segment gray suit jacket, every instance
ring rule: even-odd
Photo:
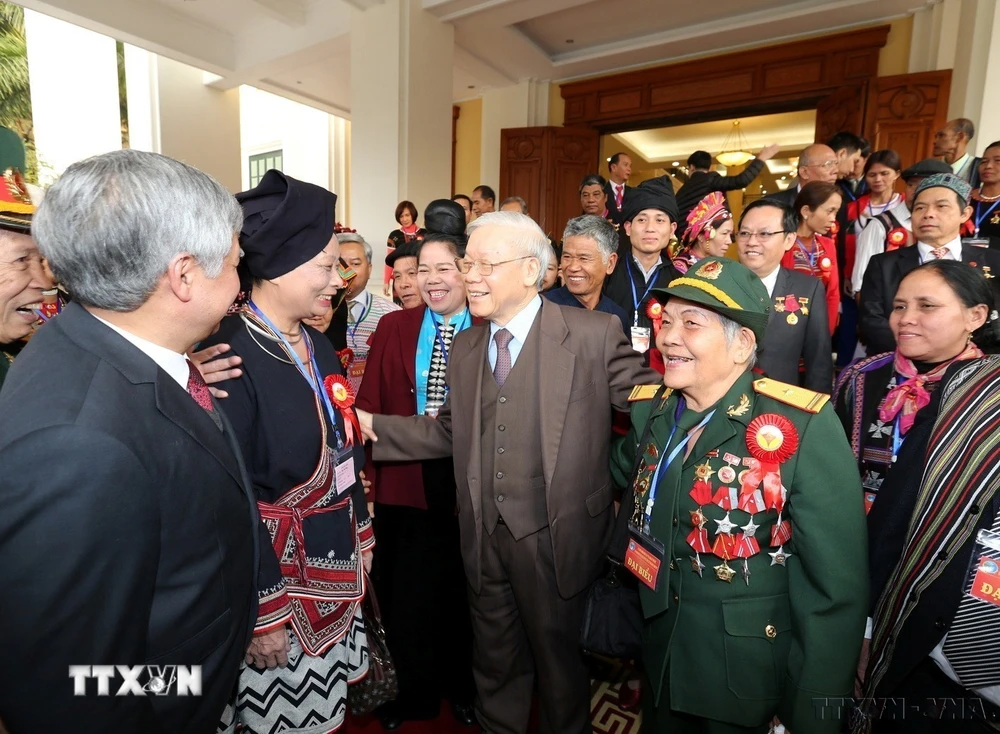
[[[824,286],[819,279],[781,266],[771,299],[771,310],[759,360],[760,366],[768,376],[781,381],[830,395],[833,385],[832,345],[829,330]],[[784,310],[787,296],[794,296],[800,307],[795,313],[794,323],[789,323],[789,310]],[[808,314],[803,314],[799,298],[804,298]],[[799,372],[800,360],[804,362],[804,372]]]
[[[539,357],[536,367],[541,397],[536,416],[541,423],[541,454],[558,592],[566,599],[584,590],[596,577],[609,540],[613,517],[614,490],[609,469],[612,409],[628,410],[627,398],[634,385],[660,383],[661,375],[643,366],[643,357],[631,348],[616,317],[583,309],[562,307],[543,299],[541,310]],[[482,508],[482,366],[488,357],[490,324],[482,323],[458,334],[453,345],[448,367],[449,395],[436,420],[423,416],[375,416],[374,428],[379,440],[373,446],[374,461],[410,461],[454,455],[462,551],[467,577],[475,592],[481,588]]]

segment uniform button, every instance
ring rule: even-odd
[[[764,630],[765,636],[769,639],[774,639],[777,635],[776,628],[772,625],[767,625]]]
[[[504,476],[503,472],[497,472],[496,474],[496,478],[498,479],[502,479]]]
[[[673,526],[676,527],[678,526],[678,520],[675,516],[675,518],[673,518],[672,523]]]
[[[501,447],[497,449],[498,453],[499,454],[503,454],[505,453],[505,449],[502,447]]]
[[[679,602],[679,598],[677,594],[673,594],[672,599],[675,604],[676,604]]]
[[[498,399],[501,404],[506,403],[507,399],[507,398],[502,396]]]
[[[499,425],[498,428],[498,430],[502,432],[505,431],[505,426],[503,425]]]
[[[947,628],[947,626],[943,618],[938,618],[934,623],[935,628],[940,629],[938,630],[943,630]]]
[[[940,562],[944,562],[948,560],[948,556],[947,552],[943,551],[937,555],[937,560]]]
[[[676,565],[674,561],[672,560],[669,565],[670,570],[676,570]]]
[[[980,513],[980,509],[978,505],[972,505],[970,508],[970,515],[974,516],[979,514]]]
[[[505,500],[505,496],[501,494],[497,496],[497,500],[498,502],[502,502]]]

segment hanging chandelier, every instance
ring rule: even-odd
[[[749,150],[741,129],[739,120],[735,120],[722,145],[722,151],[716,157],[719,163],[727,167],[742,165],[753,159],[754,155]]]

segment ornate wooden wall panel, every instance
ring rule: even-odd
[[[636,127],[645,121],[663,124],[673,119],[718,119],[718,115],[730,116],[734,109],[779,105],[785,108],[808,109],[840,87],[863,83],[877,75],[879,50],[885,45],[889,26],[873,28],[773,46],[566,84],[560,90],[566,103],[565,120],[567,125],[587,125],[606,131]]]
[[[867,91],[867,83],[859,85],[851,85],[842,87],[826,97],[817,104],[816,127],[815,141],[827,141],[838,131],[847,131],[862,135]]]

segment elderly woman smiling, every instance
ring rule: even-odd
[[[649,732],[765,732],[776,717],[793,732],[839,732],[836,710],[817,717],[814,698],[849,695],[866,616],[865,526],[857,473],[847,441],[826,396],[752,374],[758,345],[768,322],[768,295],[761,281],[748,268],[729,260],[707,257],[655,294],[663,309],[656,344],[666,363],[662,386],[641,386],[634,391],[630,433],[612,451],[612,470],[616,483],[630,488],[622,507],[630,522],[625,565],[639,577],[644,619],[644,660],[650,683],[644,716]]]

